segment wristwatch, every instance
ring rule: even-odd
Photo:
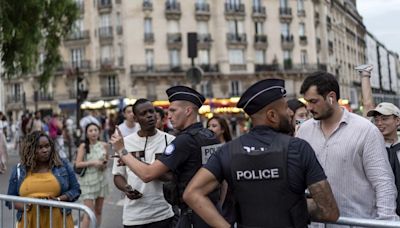
[[[127,155],[128,153],[128,152],[125,148],[123,149],[122,150],[120,154],[123,156]]]

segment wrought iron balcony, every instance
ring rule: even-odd
[[[306,11],[304,9],[300,9],[297,11],[297,15],[300,17],[305,17],[306,15]]]
[[[98,3],[98,8],[99,12],[103,13],[108,12],[112,10],[112,1],[110,0],[98,0],[97,5]]]
[[[234,45],[236,44],[247,45],[247,43],[246,34],[244,33],[227,33],[227,43],[230,44]]]
[[[259,7],[253,7],[252,17],[254,21],[265,21],[267,16],[266,13],[266,8],[263,6]]]
[[[152,2],[144,0],[142,6],[143,11],[151,11],[153,10],[153,6]]]
[[[76,69],[78,66],[79,70],[90,70],[91,68],[90,60],[82,60],[80,61],[72,61],[69,65],[72,69]]]
[[[244,20],[245,14],[245,8],[244,4],[239,4],[225,3],[225,17],[230,18],[243,18]]]
[[[147,43],[153,43],[154,41],[154,33],[144,33],[144,42]]]
[[[108,26],[106,27],[100,27],[98,31],[99,35],[100,42],[103,43],[109,41],[110,43],[113,39],[113,28],[112,26]]]
[[[101,96],[106,97],[111,97],[120,96],[119,90],[119,86],[110,87],[106,86],[101,88]]]
[[[171,2],[167,1],[165,4],[165,15],[168,21],[169,20],[179,20],[181,16],[181,10],[180,3],[175,1]]]
[[[207,33],[205,34],[199,34],[197,35],[198,41],[197,46],[198,44],[198,48],[203,49],[209,49],[211,46],[213,39],[212,41],[211,34]]]
[[[279,8],[280,21],[283,22],[290,22],[292,19],[293,18],[292,13],[292,9],[289,7],[283,7]]]
[[[299,37],[299,41],[300,45],[307,45],[308,41],[307,43],[307,36],[303,35],[302,35],[300,36]]]
[[[182,46],[182,34],[180,33],[168,33],[167,36],[167,42],[168,48],[181,48]]]
[[[64,44],[67,46],[71,45],[75,45],[79,43],[81,45],[89,44],[90,42],[90,34],[88,30],[83,30],[85,31],[78,31],[69,33],[64,39]]]
[[[210,7],[208,3],[196,3],[195,6],[195,12],[196,20],[203,21],[208,21],[210,17]]]
[[[282,49],[287,50],[292,50],[294,47],[294,42],[293,35],[281,35],[281,43]]]
[[[255,49],[266,49],[268,46],[268,42],[267,35],[261,34],[256,34],[254,37],[254,45]]]

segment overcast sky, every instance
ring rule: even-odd
[[[357,0],[357,6],[359,13],[363,16],[363,21],[368,31],[377,39],[382,43],[383,43],[388,50],[394,51],[400,54],[400,0]]]

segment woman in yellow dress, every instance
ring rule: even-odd
[[[21,160],[19,164],[14,167],[9,181],[8,194],[18,196],[70,202],[76,201],[80,195],[80,187],[74,172],[66,160],[60,158],[58,152],[56,152],[53,141],[42,131],[35,131],[27,136],[24,143],[21,154]],[[19,211],[17,213],[18,227],[23,228],[26,221],[26,227],[36,227],[36,222],[37,209],[36,205],[26,205],[27,218],[25,222],[23,212],[24,208],[22,203],[15,203],[15,209]],[[63,220],[62,209],[58,208],[52,208],[52,223],[54,228],[59,228],[63,227]],[[50,211],[49,207],[39,206],[40,214],[40,227],[49,227],[50,221]],[[67,208],[66,213],[66,228],[74,228],[71,210]],[[10,202],[6,203],[10,208]]]

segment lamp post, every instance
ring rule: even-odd
[[[82,87],[81,81],[82,82],[84,78],[80,75],[79,67],[76,67],[76,135],[78,140],[77,143],[79,143],[79,139],[81,135],[81,131],[80,127],[79,122],[81,118],[81,111],[80,106],[82,102],[86,99],[88,94],[88,90],[84,90]]]

